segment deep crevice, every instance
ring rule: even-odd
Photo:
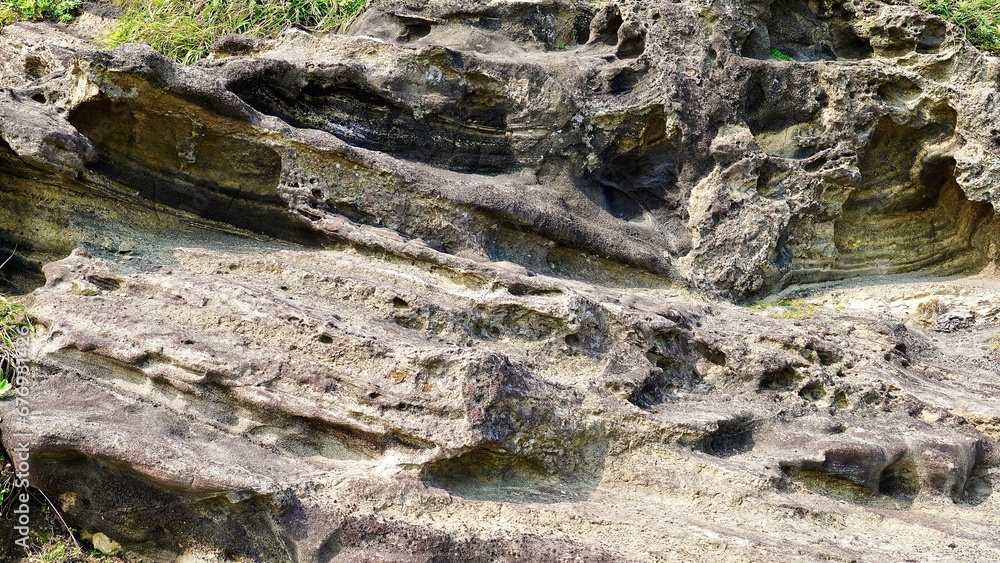
[[[742,416],[731,419],[719,421],[716,429],[708,436],[703,444],[703,448],[705,452],[717,457],[728,457],[750,451],[755,447],[754,432],[758,424],[748,417]]]

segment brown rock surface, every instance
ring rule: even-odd
[[[877,3],[619,2],[418,0],[374,3],[345,35],[315,36],[293,30],[269,43],[229,37],[213,59],[186,69],[139,45],[99,51],[80,28],[16,23],[1,32],[0,244],[18,251],[2,274],[41,327],[31,358],[29,428],[21,425],[11,396],[0,402],[0,433],[9,452],[21,430],[32,432],[32,484],[59,503],[69,524],[138,561],[496,561],[1000,560],[993,477],[998,474],[1000,289],[995,278],[998,62],[968,46],[952,26],[909,7]],[[793,57],[791,63],[768,59],[771,48]]]

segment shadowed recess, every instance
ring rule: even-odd
[[[588,439],[582,436],[569,436],[562,451],[557,452],[558,460],[546,459],[524,452],[512,452],[498,445],[488,444],[460,455],[425,466],[421,474],[423,480],[430,485],[442,488],[455,495],[471,499],[513,502],[558,502],[585,500],[600,482],[609,446],[607,441],[600,439]],[[534,440],[525,446],[530,449]]]
[[[950,107],[942,106],[935,110],[935,120],[921,126],[896,123],[888,117],[882,117],[872,133],[867,150],[859,156],[859,168],[868,171],[843,205],[843,214],[835,226],[835,240],[839,256],[839,266],[845,270],[877,270],[890,273],[930,269],[942,274],[976,271],[984,265],[986,258],[984,241],[977,235],[987,230],[995,215],[989,203],[969,201],[955,179],[955,159],[928,146],[954,133],[956,114]]]
[[[277,190],[282,166],[280,155],[271,148],[223,131],[215,131],[183,113],[149,110],[135,103],[98,100],[80,105],[68,116],[72,125],[89,138],[98,149],[99,160],[90,166],[91,170],[136,190],[144,197],[157,203],[272,237],[302,244],[314,245],[318,243],[316,235],[293,222]]]
[[[278,117],[296,127],[324,130],[354,146],[387,153],[400,158],[417,161],[459,172],[496,174],[513,171],[518,164],[507,134],[508,103],[502,86],[487,77],[472,72],[463,75],[464,87],[454,93],[456,99],[445,108],[422,115],[416,114],[412,108],[367,84],[363,78],[344,72],[331,76],[310,76],[302,78],[304,85],[290,85],[290,79],[296,72],[288,65],[274,64],[245,75],[227,84],[227,88],[262,113]],[[441,82],[445,80],[443,67],[431,65],[425,74],[412,80]],[[444,83],[435,88],[447,91],[449,86]]]
[[[743,56],[760,59],[775,58],[774,51],[780,52],[782,56],[791,58],[796,61],[810,61],[870,58],[874,52],[868,39],[860,36],[851,24],[853,16],[843,6],[821,9],[821,4],[799,0],[776,0],[759,20],[742,45],[741,52]]]
[[[288,561],[296,550],[282,528],[284,514],[294,518],[295,499],[242,491],[197,494],[170,490],[143,478],[130,467],[105,462],[74,451],[32,452],[32,485],[47,491],[50,498],[72,498],[71,504],[64,501],[64,514],[68,524],[78,529],[100,530],[113,526],[120,540],[131,542],[146,542],[148,546],[168,553],[180,546],[193,546],[209,540],[230,556],[265,561]],[[142,499],[142,509],[121,511],[121,506],[129,506],[136,499]]]

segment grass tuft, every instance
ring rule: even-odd
[[[5,296],[0,296],[0,378],[11,380],[17,357],[16,340],[34,333],[34,328],[24,308],[14,302],[12,298]],[[9,388],[9,383],[6,384],[5,388]]]
[[[779,309],[769,315],[771,318],[784,319],[801,319],[816,316],[819,312],[819,308],[815,305],[800,299],[787,299],[779,302]]]
[[[76,16],[84,0],[0,0],[0,25],[5,25],[20,20],[51,20],[66,23],[71,22]]]
[[[915,0],[915,6],[929,13],[940,16],[954,24],[964,31],[971,43],[984,50],[996,54],[1000,54],[1000,0]]]
[[[342,27],[363,11],[367,0],[197,0],[193,1],[173,0],[113,0],[123,13],[119,20],[119,26],[108,38],[109,46],[140,42],[147,43],[164,55],[186,64],[191,64],[207,56],[213,43],[220,37],[230,34],[248,34],[266,37],[275,35],[291,27],[299,27],[311,30],[334,30]]]

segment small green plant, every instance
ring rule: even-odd
[[[562,51],[566,50],[567,46],[567,45],[563,43],[560,43],[556,45],[556,50]]]
[[[30,555],[24,560],[30,563],[90,563],[120,561],[122,559],[109,557],[95,550],[87,552],[76,546],[68,544],[59,537],[51,537],[47,538],[39,536],[38,540],[40,544],[36,552]],[[69,536],[64,538],[70,540]]]
[[[915,0],[915,5],[922,10],[941,17],[951,22],[961,29],[972,43],[981,49],[1000,55],[1000,2],[996,0]]]
[[[1000,334],[992,336],[989,341],[990,347],[990,352],[995,352],[1000,351]]]
[[[34,327],[24,308],[17,304],[12,298],[5,296],[0,296],[0,379],[0,397],[11,389],[10,376],[15,366],[18,354],[17,340],[34,333]]]
[[[791,56],[787,55],[778,49],[770,49],[770,57],[772,60],[783,61],[792,61],[793,59]]]
[[[193,63],[209,54],[211,46],[218,38],[228,34],[248,34],[260,36],[273,36],[290,27],[299,27],[314,30],[335,30],[344,26],[364,10],[367,0],[285,0],[275,1],[240,0],[113,0],[122,11],[118,27],[106,40],[111,47],[127,43],[145,42],[166,56],[187,64]]]
[[[0,24],[5,25],[17,20],[52,20],[67,23],[74,20],[84,2],[80,0],[0,0]]]
[[[5,296],[0,296],[0,377],[6,378],[0,384],[0,396],[10,388],[9,375],[15,366],[17,355],[17,340],[33,333],[35,329],[24,308],[17,304],[12,298]]]
[[[60,540],[53,548],[42,555],[42,561],[49,562],[56,562],[65,560],[70,555],[69,551],[63,543]]]
[[[787,299],[779,302],[780,310],[769,315],[773,318],[788,319],[800,319],[814,316],[818,314],[819,308],[815,305],[804,301],[800,299]]]

